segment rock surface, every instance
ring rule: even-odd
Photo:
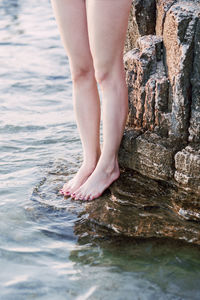
[[[126,47],[124,58],[129,94],[129,113],[126,126],[119,153],[119,159],[121,167],[131,168],[146,176],[159,180],[164,180],[172,183],[188,192],[194,192],[200,198],[200,101],[200,0],[161,0],[151,1],[151,6],[145,1],[133,1],[133,8],[130,15],[129,26],[131,33],[127,35],[128,45],[133,47]],[[151,25],[147,22],[151,19]]]
[[[92,201],[79,201],[60,195],[59,191],[65,181],[70,179],[77,171],[79,166],[73,166],[70,161],[58,160],[49,166],[46,173],[43,178],[34,189],[31,200],[26,208],[28,214],[37,219],[47,215],[48,219],[52,213],[61,218],[70,218],[74,223],[74,232],[80,243],[104,240],[111,240],[117,238],[136,238],[140,238],[144,239],[149,238],[158,239],[162,238],[183,241],[191,244],[200,245],[200,203],[195,193],[189,193],[180,189],[174,184],[161,180],[150,179],[131,169],[121,169],[121,174],[118,180],[113,183],[99,198]],[[52,228],[55,233],[57,231],[52,222]],[[45,229],[45,221],[42,228]]]
[[[136,46],[137,39],[142,36],[145,35],[151,34],[155,34],[155,29],[156,9],[155,10],[156,5],[155,0],[133,0],[133,4],[130,12],[128,29],[127,33],[127,37],[125,45],[125,53],[132,49],[132,48]]]

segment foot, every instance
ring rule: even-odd
[[[98,163],[97,166],[94,171],[89,177],[84,184],[79,187],[71,196],[75,198],[77,201],[78,199],[85,200],[92,200],[99,197],[120,175],[120,172],[118,163],[117,158],[113,163],[104,167],[102,163]]]
[[[96,166],[97,162],[93,164],[91,164],[83,163],[79,170],[76,174],[69,182],[65,183],[63,187],[60,191],[60,193],[66,196],[72,194],[76,190],[82,185],[84,184],[84,183],[92,173],[94,170]]]

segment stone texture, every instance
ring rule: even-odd
[[[136,0],[135,3],[134,8],[135,6],[135,17],[139,32],[141,36],[152,34],[156,33],[155,32],[156,12],[156,1],[154,0]]]
[[[124,61],[127,72],[127,76],[126,78],[129,91],[129,110],[128,125],[136,128],[152,129],[154,128],[155,120],[154,109],[155,111],[155,96],[156,92],[155,87],[158,83],[158,81],[161,85],[165,76],[164,66],[160,59],[161,55],[161,51],[162,39],[152,35],[148,35],[137,39],[138,48],[135,48],[127,53],[124,57]],[[166,84],[167,78],[163,84]]]
[[[194,39],[197,21],[198,21],[198,17],[197,6],[191,2],[179,2],[173,5],[172,5],[166,15],[163,33],[163,39],[165,59],[165,63],[167,70],[167,74],[170,82],[170,86],[168,104],[171,111],[169,134],[181,139],[187,140],[192,97],[192,88],[190,79],[192,71],[194,54]]]
[[[155,23],[156,15],[155,4],[155,0],[133,0],[132,6],[130,12],[128,28],[127,33],[127,38],[126,40],[124,52],[126,53],[127,52],[136,46],[137,39],[142,36],[145,35],[155,34]]]
[[[175,156],[175,169],[176,167],[175,175],[175,179],[179,184],[179,185],[184,187],[189,190],[193,190],[198,194],[200,195],[200,148],[195,147],[197,148],[196,149],[190,146],[187,146],[186,148],[181,151],[177,152]]]
[[[173,177],[174,164],[173,153],[176,150],[170,147],[167,139],[161,139],[157,134],[146,131],[144,134],[138,135],[138,133],[133,130],[128,130],[129,134],[123,136],[122,147],[119,153],[119,161],[121,166],[133,169],[150,178],[168,180]],[[132,134],[132,139],[130,138]]]
[[[145,17],[139,22],[134,16],[134,20],[141,29],[136,42],[134,39],[134,47],[124,55],[124,62],[126,73],[126,79],[129,92],[129,112],[126,127],[120,148],[119,155],[121,167],[131,168],[151,178],[169,181],[187,191],[193,191],[199,195],[200,177],[199,155],[200,143],[200,0],[156,0],[156,20],[151,28],[155,27],[156,35],[147,33],[144,25]],[[138,1],[135,7],[142,6],[142,1]],[[144,17],[149,10],[144,6]],[[184,159],[188,161],[184,166]],[[141,30],[142,25],[145,31]]]
[[[166,14],[169,9],[173,4],[177,2],[177,0],[156,0],[156,35],[161,36],[162,36],[163,32],[163,30]]]
[[[198,22],[196,26],[196,32],[194,40],[194,56],[193,71],[191,80],[192,86],[192,97],[191,114],[189,132],[189,141],[191,142],[195,142],[200,143],[200,20],[198,20]]]
[[[121,174],[118,180],[113,183],[103,194],[103,195],[94,201],[76,201],[68,197],[64,197],[58,193],[66,179],[70,179],[73,174],[77,172],[79,166],[72,165],[70,161],[58,160],[49,165],[42,179],[34,189],[31,198],[27,205],[26,210],[29,215],[34,219],[40,220],[45,217],[52,218],[52,215],[63,220],[70,217],[73,222],[73,231],[76,235],[79,241],[84,242],[87,238],[87,244],[94,240],[98,241],[102,239],[111,241],[117,237],[135,238],[157,238],[155,239],[168,238],[171,240],[178,240],[193,244],[200,245],[200,203],[195,193],[179,190],[176,186],[165,181],[151,179],[135,171],[128,169],[121,169]],[[52,231],[57,235],[57,229],[52,222]],[[66,232],[62,231],[68,237],[69,228],[66,228]],[[43,222],[43,231],[49,233],[45,228],[45,222]]]

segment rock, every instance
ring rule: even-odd
[[[138,38],[139,36],[140,38],[140,33],[139,33],[137,24],[135,18],[135,11],[134,2],[136,1],[133,1],[132,6],[130,12],[128,24],[128,28],[127,33],[124,50],[124,54],[130,50],[134,47],[135,47],[136,42]]]
[[[58,193],[64,182],[71,177],[78,171],[79,165],[75,165],[70,161],[59,159],[47,165],[45,173],[43,169],[43,178],[34,189],[32,195],[25,208],[27,213],[34,223],[41,224],[40,228],[44,234],[53,234],[62,238],[69,237],[77,240],[81,243],[90,243],[94,241],[107,240],[111,241],[118,237],[122,239],[125,237],[131,240],[141,238],[152,238],[156,239],[167,238],[171,241],[178,240],[200,245],[200,202],[195,194],[191,192],[186,192],[177,188],[175,184],[159,180],[155,180],[129,169],[121,169],[121,173],[119,179],[112,184],[99,198],[92,201],[80,201],[74,200],[69,197],[64,197]],[[70,220],[71,226],[64,227],[65,222],[62,222],[62,226],[54,226],[57,219]]]
[[[191,80],[192,86],[192,95],[191,114],[189,132],[189,141],[191,142],[195,142],[200,143],[200,18],[196,26],[196,31],[194,41],[194,59],[192,76]]]
[[[148,131],[143,134],[137,136],[137,132],[132,129],[132,138],[129,130],[127,135],[125,130],[125,132],[119,153],[119,162],[121,166],[135,170],[148,177],[151,178],[163,180],[168,180],[173,177],[174,171],[174,160],[173,158],[175,150],[173,147],[169,147],[169,143],[167,139],[162,139],[156,134]]]
[[[153,129],[155,122],[154,108],[155,106],[155,96],[156,92],[155,87],[158,81],[161,85],[161,80],[163,81],[164,70],[164,66],[160,60],[161,54],[161,49],[162,39],[151,35],[150,35],[139,38],[137,42],[138,47],[129,52],[124,56],[124,60],[125,68],[127,71],[127,76],[126,78],[129,91],[129,110],[128,125],[136,128]],[[163,83],[164,85],[167,83]]]
[[[187,140],[192,97],[192,88],[190,79],[192,72],[194,53],[194,38],[196,25],[199,17],[198,14],[197,5],[190,1],[186,2],[181,1],[171,6],[166,15],[163,32],[163,39],[165,59],[165,63],[167,71],[167,75],[170,81],[168,105],[171,112],[170,122],[169,135],[173,135],[177,138],[183,140]]]
[[[156,0],[156,10],[157,14],[156,19],[156,35],[161,36],[162,36],[163,32],[163,30],[166,14],[168,10],[169,10],[171,6],[177,2],[177,0]]]
[[[130,12],[129,21],[126,40],[125,45],[124,53],[128,52],[130,50],[136,46],[137,39],[142,36],[144,35],[148,35],[155,34],[156,15],[155,4],[155,0],[133,0],[132,6]]]
[[[80,223],[78,221],[75,230],[76,234],[85,236],[85,228],[89,233],[90,239],[95,236],[103,237],[107,236],[111,239],[115,237],[143,238],[167,238],[185,241],[195,244],[200,245],[200,230],[198,222],[200,221],[200,210],[199,203],[193,194],[185,194],[178,191],[175,186],[162,182],[153,180],[143,176],[134,171],[129,170],[121,171],[120,178],[110,187],[111,193],[93,202],[89,203],[81,215],[82,219]],[[186,205],[190,202],[189,206]]]
[[[187,146],[186,148],[181,151],[177,152],[175,156],[175,169],[176,167],[175,175],[175,179],[179,184],[181,186],[187,190],[195,191],[196,193],[200,195],[200,149],[196,147],[198,149],[194,149],[194,148],[190,146]]]
[[[156,16],[156,1],[154,0],[136,0],[135,3],[135,16],[136,22],[138,26],[138,30],[141,36],[155,34]]]
[[[166,180],[189,191],[194,190],[199,196],[200,177],[199,157],[200,141],[200,0],[156,0],[156,35],[149,35],[145,34],[134,41],[134,47],[124,55],[124,62],[126,73],[126,78],[129,94],[129,112],[126,127],[120,148],[119,155],[121,167],[131,168],[150,178]],[[187,159],[186,165],[190,166],[190,170],[185,170],[183,159]]]

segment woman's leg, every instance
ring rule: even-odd
[[[94,171],[84,184],[80,188],[76,190],[74,195],[75,199],[93,199],[101,195],[104,190],[115,180],[118,178],[120,173],[118,163],[118,151],[125,126],[127,118],[128,108],[128,93],[125,78],[125,73],[123,61],[123,53],[128,23],[128,18],[132,0],[86,0],[87,17],[90,47],[92,53],[94,64],[96,78],[102,90],[103,98],[103,136],[104,142],[101,156]]]
[[[73,84],[73,102],[75,110],[75,114],[83,148],[83,163],[80,169],[74,178],[64,185],[63,192],[70,194],[74,192],[85,181],[95,168],[100,155],[99,129],[100,123],[100,103],[96,80],[95,78],[93,62],[89,45],[86,12],[86,5],[84,0],[51,0],[53,9],[64,47],[69,58],[71,72]]]

